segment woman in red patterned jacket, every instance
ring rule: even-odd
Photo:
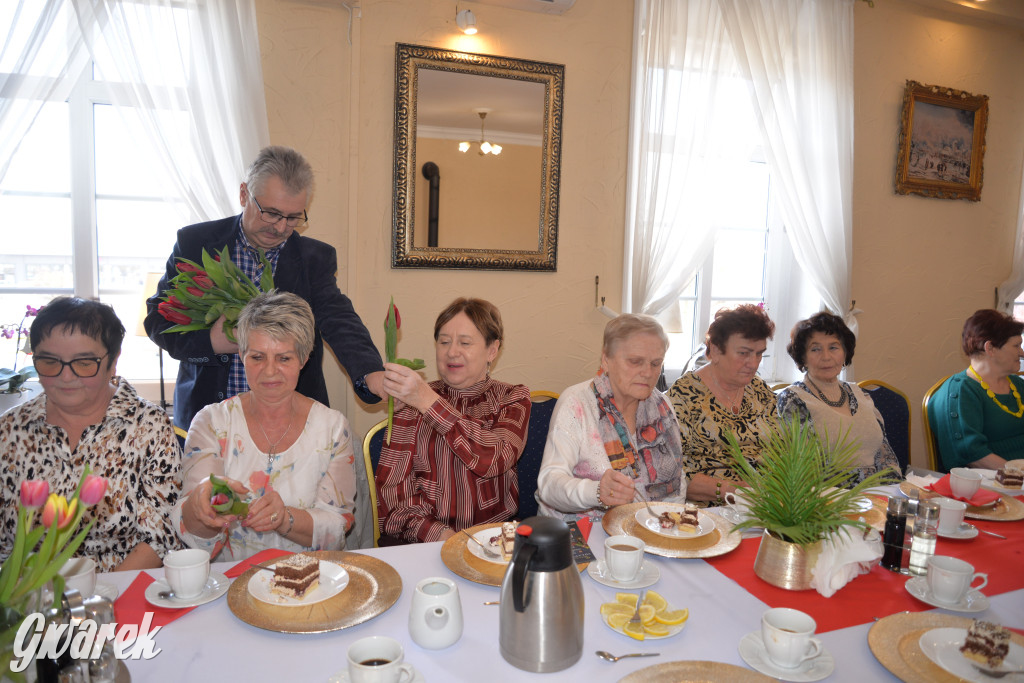
[[[489,370],[504,336],[499,310],[489,301],[459,298],[442,311],[436,320],[434,333],[439,380],[427,383],[417,372],[398,364],[385,364],[384,389],[404,405],[396,411],[390,444],[384,444],[376,474],[379,493],[378,507],[381,529],[381,545],[445,540],[460,529],[484,523],[508,521],[515,515],[519,503],[516,465],[524,447],[531,406],[528,387],[491,380]]]

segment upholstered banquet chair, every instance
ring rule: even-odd
[[[539,390],[531,392],[531,414],[525,447],[517,465],[517,470],[519,489],[519,505],[517,517],[522,520],[537,514],[538,507],[535,495],[539,473],[550,422],[559,394],[548,391]]]
[[[367,474],[370,503],[372,507],[373,539],[373,547],[377,547],[380,535],[377,505],[377,494],[375,480],[375,471],[382,449],[387,421],[384,419],[372,426],[363,439],[363,464]]]
[[[858,386],[868,392],[877,409],[881,414],[884,421],[886,438],[895,453],[901,469],[901,473],[905,473],[910,461],[910,439],[911,411],[909,399],[905,393],[881,380],[870,379],[858,382]]]
[[[930,401],[935,392],[949,379],[948,375],[937,382],[925,392],[922,402],[922,414],[925,440],[928,454],[928,466],[930,470],[937,472],[944,472],[939,450],[937,436],[931,426],[935,421],[935,416],[930,413]]]

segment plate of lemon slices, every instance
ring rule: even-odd
[[[631,593],[617,593],[615,602],[603,603],[600,608],[600,613],[606,625],[613,630],[623,634],[636,640],[659,639],[670,637],[682,631],[686,624],[689,614],[687,608],[676,609],[671,606],[664,597],[654,591],[647,591],[640,607],[640,623],[629,623],[635,612],[639,596]]]

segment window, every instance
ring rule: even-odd
[[[0,255],[0,322],[13,323],[20,319],[27,303],[37,308],[56,296],[67,295],[98,299],[113,306],[127,331],[117,372],[134,382],[159,377],[158,348],[145,336],[141,326],[144,296],[156,289],[152,276],[147,289],[147,273],[162,273],[175,240],[175,231],[189,220],[180,202],[166,200],[173,186],[142,129],[137,109],[116,108],[100,86],[91,64],[83,73],[75,74],[76,81],[66,101],[45,103],[0,182],[0,213],[8,224]],[[0,339],[0,366],[9,367],[15,356],[15,339]],[[165,355],[163,377],[174,378],[178,363]],[[174,116],[167,116],[166,125],[176,125]],[[28,361],[22,356],[19,367]]]

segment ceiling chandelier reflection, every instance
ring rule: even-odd
[[[479,142],[475,142],[463,141],[459,143],[459,151],[465,153],[469,151],[474,145],[478,146],[478,154],[482,156],[490,154],[495,156],[500,154],[502,150],[501,146],[487,141],[485,138],[485,119],[490,109],[475,109],[481,120],[481,133]]]

